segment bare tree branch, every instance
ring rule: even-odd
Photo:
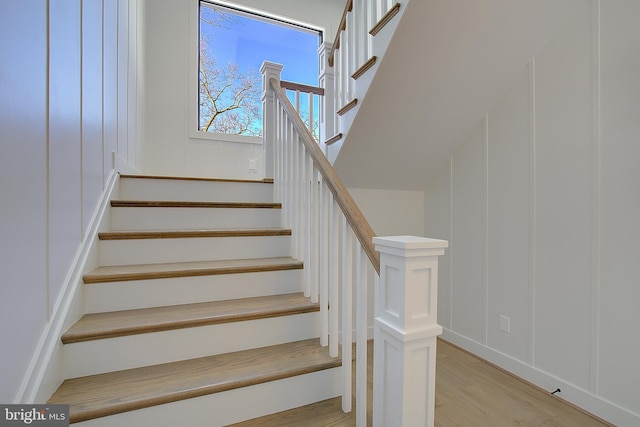
[[[252,135],[260,136],[261,132],[261,98],[260,77],[256,71],[251,69],[244,73],[240,72],[237,64],[229,64],[225,67],[219,67],[214,55],[209,52],[209,42],[201,35],[199,82],[200,131]],[[227,24],[233,22],[234,15],[227,13],[208,9],[201,16],[201,24],[223,27]]]

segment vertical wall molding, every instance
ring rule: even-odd
[[[45,90],[45,129],[46,135],[45,139],[46,149],[46,187],[45,191],[46,197],[46,219],[45,228],[46,232],[45,243],[46,252],[45,257],[45,297],[46,307],[45,311],[47,321],[50,321],[52,316],[51,305],[51,258],[50,254],[51,250],[51,193],[50,182],[51,178],[50,131],[50,108],[51,74],[50,57],[51,49],[50,0],[46,1],[46,58],[45,73],[46,77]]]
[[[485,113],[482,121],[483,139],[483,226],[483,283],[483,302],[484,344],[489,345],[488,341],[489,331],[489,114]]]
[[[531,366],[535,366],[535,315],[536,279],[535,275],[536,263],[536,120],[535,57],[532,57],[528,65],[529,71],[529,175],[530,206],[529,231],[529,326],[528,362]]]
[[[601,213],[601,104],[600,67],[601,63],[600,50],[600,0],[592,0],[592,134],[592,174],[592,242],[591,265],[591,299],[592,303],[591,326],[590,391],[597,395],[599,387],[599,363],[600,333],[599,329],[600,297],[600,258],[601,232],[600,227]]]
[[[105,191],[107,184],[107,172],[105,169],[105,164],[104,160],[105,154],[105,61],[105,13],[104,0],[102,0],[101,3],[101,42],[102,56],[101,79],[102,84],[101,89],[102,104],[101,113],[101,151],[103,160],[101,165],[102,173],[102,190]]]
[[[84,51],[83,53],[84,45],[84,0],[80,0],[79,20],[80,29],[79,62],[80,71],[79,88],[79,101],[80,105],[79,112],[79,129],[80,135],[79,156],[78,160],[80,165],[80,175],[79,186],[80,202],[81,210],[84,206],[84,198],[85,198],[83,181],[84,179],[84,164],[83,160],[84,156],[83,135],[84,127],[84,106],[83,101],[84,91],[83,87],[84,73],[83,61]],[[81,242],[85,239],[86,235],[84,214],[83,216],[81,212],[79,221]]]
[[[453,323],[453,288],[454,284],[453,277],[454,255],[453,234],[453,156],[450,156],[449,161],[449,243],[450,241],[449,250],[449,322],[448,324],[451,331],[455,330]]]

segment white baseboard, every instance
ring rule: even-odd
[[[640,416],[614,403],[552,375],[503,353],[448,329],[444,328],[441,338],[472,353],[485,360],[545,390],[554,391],[557,387],[563,391],[555,395],[605,420],[618,426],[640,426]]]
[[[14,403],[37,403],[46,401],[63,380],[64,369],[60,336],[67,327],[78,319],[84,312],[82,276],[93,260],[97,259],[97,234],[105,218],[111,195],[118,181],[119,176],[114,169],[111,174],[104,191],[90,221],[88,231],[74,258],[64,282],[62,291],[53,308],[50,320],[45,327],[37,346],[21,385],[14,399]]]

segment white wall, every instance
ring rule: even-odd
[[[3,344],[0,372],[0,402],[19,402],[33,400],[45,368],[52,356],[46,347],[60,340],[51,334],[55,323],[60,321],[71,290],[75,285],[71,277],[82,248],[90,245],[86,239],[97,209],[110,181],[115,179],[112,152],[117,152],[118,162],[135,167],[135,115],[130,106],[135,104],[135,97],[128,96],[135,87],[135,54],[135,24],[129,29],[130,19],[135,22],[135,1],[58,1],[33,0],[0,3],[1,68],[0,73],[0,194],[3,200],[0,210],[0,235],[2,239],[0,262],[3,296],[0,300],[0,340]]]
[[[231,142],[195,137],[197,126],[197,63],[198,29],[197,0],[144,0],[144,41],[145,48],[143,114],[144,156],[143,170],[147,173],[163,175],[183,175],[213,177],[259,179],[264,177],[262,144],[260,139],[243,138],[249,142]],[[235,4],[329,30],[331,40],[339,22],[344,4],[337,0],[319,2],[311,0],[299,1],[272,0],[268,1],[238,0]],[[250,159],[255,159],[258,167],[254,172],[249,170]]]
[[[388,190],[378,190],[355,188],[349,188],[349,191],[377,236],[387,236],[408,235],[423,236],[424,228],[424,191]]]
[[[442,261],[439,297],[439,321],[446,329],[444,337],[550,390],[561,387],[560,396],[620,426],[640,425],[640,346],[637,329],[640,324],[640,282],[637,275],[637,250],[634,244],[640,240],[640,177],[638,136],[640,132],[640,33],[633,17],[640,15],[640,3],[632,0],[585,1],[563,28],[535,55],[496,104],[487,109],[484,117],[425,185],[425,234],[450,240],[450,247]],[[511,333],[500,331],[499,316],[509,316]]]

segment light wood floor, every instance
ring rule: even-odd
[[[612,426],[610,424],[584,413],[547,392],[524,382],[486,362],[442,340],[438,340],[437,353],[436,396],[435,425],[441,427],[457,426],[468,427],[535,426],[554,427],[589,427]],[[264,427],[280,427],[303,426],[307,427],[342,426],[355,426],[355,410],[348,414],[342,413],[340,397],[318,403],[238,424],[233,427],[259,426]],[[369,371],[371,372],[372,356],[370,350],[369,363]],[[371,425],[371,414],[369,413],[367,425]]]

